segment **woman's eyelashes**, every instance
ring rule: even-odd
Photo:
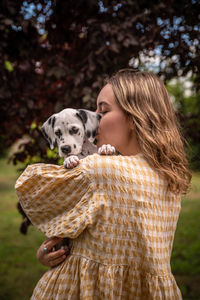
[[[100,113],[101,115],[105,115],[108,111],[101,111]]]

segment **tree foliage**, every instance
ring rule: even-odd
[[[35,156],[51,162],[55,161],[55,155],[47,156],[46,145],[38,126],[43,122],[53,113],[67,107],[81,107],[94,109],[96,96],[99,90],[103,85],[105,76],[130,65],[140,67],[142,66],[141,57],[159,57],[160,61],[155,71],[166,80],[180,75],[184,75],[191,71],[195,76],[195,85],[198,90],[200,86],[200,30],[200,4],[198,0],[184,0],[180,1],[170,0],[161,1],[133,0],[110,1],[86,0],[69,1],[55,0],[29,0],[25,1],[4,0],[0,1],[0,30],[1,34],[0,51],[0,99],[1,103],[0,122],[0,145],[2,149],[10,147],[16,140],[27,134],[30,138],[23,139],[21,151],[13,155],[14,163]]]
[[[195,170],[200,170],[200,92],[196,93],[192,84],[188,90],[190,95],[186,95],[185,83],[192,83],[192,81],[184,81],[180,79],[173,84],[167,84],[169,93],[174,96],[174,104],[176,108],[178,118],[181,124],[182,135],[187,137],[187,147],[186,147],[189,160],[190,160],[190,167]]]

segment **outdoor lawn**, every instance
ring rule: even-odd
[[[21,221],[21,217],[16,208],[17,198],[15,193],[14,186],[16,179],[19,175],[16,170],[19,168],[7,163],[6,159],[0,159],[0,166],[0,234],[0,300],[28,300],[36,283],[46,269],[38,263],[36,257],[36,250],[45,237],[31,226],[26,236],[20,234],[19,229]],[[172,264],[172,269],[183,295],[183,299],[191,299],[200,300],[200,173],[195,173],[193,176],[192,186],[189,194],[182,202],[182,209],[176,232],[171,264]]]

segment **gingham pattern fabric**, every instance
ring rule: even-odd
[[[141,153],[135,156],[100,156],[95,154],[82,160],[79,166],[71,170],[67,170],[62,166],[39,164],[29,166],[17,180],[16,188],[20,203],[33,224],[47,236],[68,237],[72,239],[72,246],[71,253],[63,263],[47,271],[39,281],[32,295],[32,300],[69,300],[73,299],[116,300],[121,299],[142,300],[173,300],[182,299],[174,278],[171,273],[170,258],[174,236],[180,208],[180,197],[175,195],[168,190],[166,181],[156,171],[151,168]]]

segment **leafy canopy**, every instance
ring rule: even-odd
[[[13,0],[2,0],[0,4],[0,29],[1,33],[0,54],[0,99],[1,103],[0,120],[0,145],[1,149],[10,147],[18,138],[28,135],[28,139],[24,138],[22,142],[23,146],[20,151],[13,156],[14,163],[25,160],[30,157],[39,157],[46,161],[53,162],[56,158],[48,158],[45,141],[40,132],[39,125],[43,122],[53,113],[67,107],[81,107],[94,109],[97,94],[104,83],[104,78],[121,68],[129,66],[146,68],[143,58],[154,58],[158,60],[155,71],[166,80],[181,75],[186,75],[190,70],[195,76],[195,85],[198,90],[200,86],[200,47],[199,43],[200,37],[200,3],[196,0],[187,0],[177,1],[173,0],[153,1],[144,0],[140,1],[132,0],[120,1],[70,0],[66,1],[58,0],[17,1]]]

